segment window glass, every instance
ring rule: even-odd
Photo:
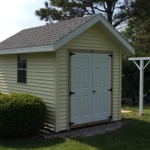
[[[18,55],[17,69],[17,74],[18,80],[17,78],[18,82],[19,83],[26,83],[26,55]]]

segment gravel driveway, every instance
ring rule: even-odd
[[[117,122],[101,124],[92,126],[90,126],[81,128],[73,129],[69,131],[65,131],[57,133],[52,132],[46,133],[45,132],[42,136],[45,138],[50,138],[63,137],[61,138],[70,137],[84,137],[91,136],[99,134],[103,134],[109,131],[113,131],[117,129],[121,128],[124,123],[125,122],[119,121],[115,121]]]

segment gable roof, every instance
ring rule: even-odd
[[[98,14],[99,15],[93,15],[85,17],[68,20],[53,24],[27,29],[23,30],[0,43],[0,54],[22,53],[35,52],[50,51],[54,51],[56,50],[77,36],[93,25],[96,24],[102,29],[103,27],[106,28],[107,33],[106,34],[110,36],[109,38],[115,42],[117,46],[119,46],[126,54],[130,54],[134,53],[134,49],[133,48],[116,30],[102,15]]]
[[[18,48],[25,47],[35,46],[44,45],[53,44],[60,40],[62,38],[82,25],[89,20],[95,16],[89,16],[87,17],[83,17],[78,19],[74,19],[60,22],[59,23],[51,24],[43,26],[27,29],[23,30],[9,38],[3,41],[0,45],[0,49]]]

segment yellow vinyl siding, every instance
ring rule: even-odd
[[[95,26],[93,26],[63,46],[55,52],[31,53],[27,55],[27,84],[17,84],[17,55],[0,55],[0,92],[5,93],[19,92],[32,94],[40,97],[44,100],[47,107],[47,111],[46,120],[49,125],[50,125],[51,129],[57,132],[68,129],[69,114],[68,101],[68,90],[69,85],[68,80],[69,79],[68,72],[69,68],[67,67],[71,64],[68,64],[68,49],[92,50],[103,51],[111,51],[113,54],[112,83],[113,93],[112,98],[113,100],[112,105],[112,113],[114,121],[120,119],[120,111],[121,89],[121,56],[122,52],[104,35],[102,31],[101,31]]]
[[[120,65],[120,51],[114,51],[113,60],[113,114],[112,112],[113,117],[113,121],[118,120],[119,120],[119,114],[120,116],[119,104],[121,100],[120,97],[120,89],[121,91],[120,83],[121,79],[120,78],[120,68],[121,70]]]
[[[44,100],[47,107],[47,114],[46,121],[50,126],[53,131],[54,129],[54,118],[55,120],[54,113],[54,86],[54,71],[55,57],[55,53],[53,52],[49,52],[45,53],[35,53],[27,54],[27,84],[18,84],[17,81],[17,55],[1,55],[0,58],[0,92],[4,93],[8,93],[17,92],[27,93],[41,97]]]
[[[112,81],[113,91],[113,103],[112,101],[113,109],[113,120],[119,120],[119,113],[120,89],[120,50],[100,31],[99,30],[96,26],[93,26],[69,42],[58,50],[57,49],[58,56],[57,54],[58,64],[58,78],[57,82],[59,89],[58,108],[57,108],[59,112],[57,125],[59,131],[63,130],[67,130],[68,124],[68,119],[69,121],[68,114],[68,77],[68,49],[75,49],[104,51],[112,51],[113,53],[113,77]]]

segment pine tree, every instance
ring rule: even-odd
[[[150,17],[149,13],[150,5],[150,1],[148,0],[136,0],[135,3],[131,4],[133,5],[131,6],[133,11],[132,12],[132,18],[129,20],[127,28],[123,31],[122,32],[123,36],[133,45],[136,51],[150,52]]]
[[[60,20],[64,20],[78,17],[82,17],[88,15],[96,14],[100,13],[104,15],[109,22],[115,27],[119,26],[122,23],[128,19],[129,19],[129,15],[127,15],[130,11],[130,5],[133,0],[89,0],[49,0],[49,2],[45,2],[45,8],[41,8],[38,10],[36,10],[35,14],[41,19],[39,20],[44,20],[47,22],[51,22]]]

